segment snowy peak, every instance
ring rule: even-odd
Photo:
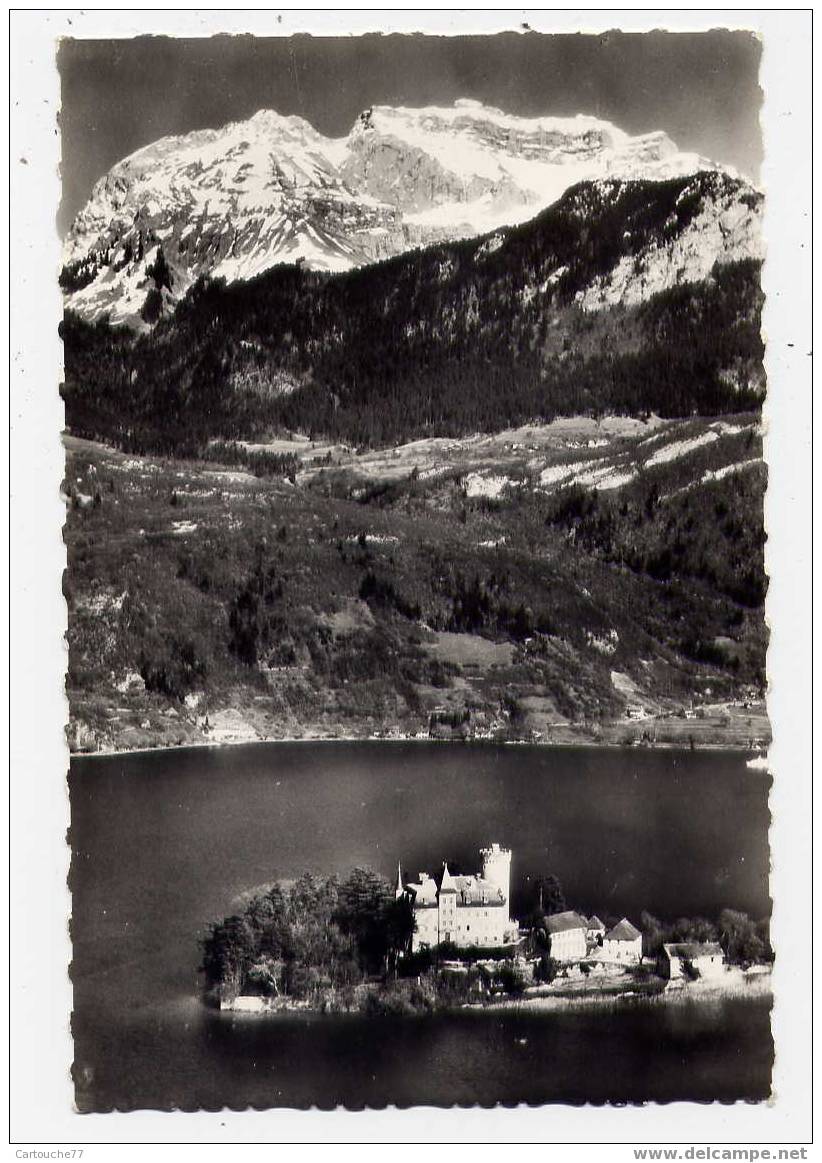
[[[680,153],[664,132],[631,137],[610,123],[589,116],[520,118],[467,99],[448,107],[396,108],[377,106],[362,113],[345,139],[326,138],[302,118],[261,109],[246,121],[157,140],[117,163],[98,183],[74,223],[66,243],[61,281],[70,307],[90,320],[108,315],[112,322],[151,323],[203,274],[232,281],[248,279],[277,264],[301,261],[318,270],[343,271],[434,242],[473,236],[530,219],[578,182],[607,178],[659,180],[717,167],[696,155]]]
[[[583,181],[605,177],[661,180],[716,167],[711,161],[694,154],[682,154],[663,131],[632,138],[610,123],[589,116],[520,118],[470,100],[458,100],[453,107],[398,108],[377,106],[361,114],[349,136],[342,171],[346,184],[403,210],[405,222],[421,229],[439,229],[461,238],[525,220],[560,197],[569,187]]]
[[[223,174],[230,180],[234,166],[241,168],[250,164],[264,167],[267,156],[273,151],[293,161],[298,167],[316,155],[308,164],[308,172],[313,172],[317,162],[328,170],[329,164],[321,149],[327,140],[317,133],[308,122],[298,117],[284,117],[270,110],[260,110],[246,122],[229,124],[219,130],[204,130],[181,136],[165,137],[135,152],[115,165],[102,181],[103,186],[111,178],[155,178],[161,186],[163,171],[172,174],[179,172],[195,181],[202,173]]]
[[[355,141],[371,135],[394,138],[438,156],[450,170],[473,176],[496,176],[505,171],[505,159],[514,158],[546,164],[565,164],[570,160],[590,159],[604,149],[618,148],[631,139],[610,123],[581,115],[571,118],[524,118],[512,116],[470,100],[459,100],[451,107],[402,108],[376,107],[361,115],[350,136]]]

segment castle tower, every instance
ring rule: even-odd
[[[457,888],[446,861],[444,865],[438,895],[438,941],[443,942],[449,942],[457,940],[458,927],[457,912]]]
[[[456,893],[456,886],[453,878],[448,868],[447,862],[444,862],[443,871],[439,891],[440,895],[448,893]]]
[[[482,866],[482,877],[501,891],[506,902],[510,901],[510,871],[512,854],[510,849],[503,848],[496,841],[489,847],[481,850]]]

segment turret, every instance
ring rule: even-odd
[[[456,893],[456,886],[453,878],[448,868],[447,862],[445,861],[439,891],[440,895],[447,893]]]
[[[502,892],[505,902],[510,900],[510,883],[511,849],[503,848],[495,842],[489,847],[481,850],[482,866],[482,877]]]

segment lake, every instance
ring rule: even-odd
[[[671,1005],[625,1003],[615,1010],[553,1013],[465,1012],[399,1020],[294,1016],[260,1019],[208,1012],[197,1000],[199,939],[208,923],[232,910],[243,892],[301,872],[344,873],[362,863],[392,877],[399,859],[408,872],[436,871],[444,858],[452,869],[476,870],[479,848],[494,839],[512,848],[512,912],[527,907],[535,876],[555,873],[572,908],[638,920],[643,908],[663,917],[716,914],[727,905],[761,918],[768,914],[768,774],[747,769],[743,753],[407,743],[332,743],[328,742],[185,750],[72,759],[70,775],[77,1103],[81,1110],[268,1106],[580,1102],[762,1099],[769,1094],[773,1051],[766,999],[727,999]]]

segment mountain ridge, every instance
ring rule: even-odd
[[[102,318],[139,325],[153,321],[205,273],[231,281],[250,278],[279,263],[303,263],[312,269],[348,270],[431,243],[469,237],[530,219],[580,181],[601,178],[666,179],[717,167],[698,155],[680,152],[664,132],[630,136],[608,122],[582,115],[572,118],[521,118],[463,99],[451,107],[375,107],[362,113],[346,138],[324,138],[304,119],[263,109],[244,122],[158,140],[124,158],[96,183],[90,200],[76,218],[67,237],[61,281],[69,307],[91,321]],[[156,298],[150,272],[161,250],[169,273]]]
[[[759,319],[762,198],[741,180],[713,172],[663,182],[582,183],[530,222],[473,239],[441,244],[336,276],[287,265],[234,285],[202,279],[151,335],[87,325],[69,313],[65,327],[67,420],[73,431],[130,447],[161,450],[218,438],[256,439],[282,429],[320,432],[355,443],[378,444],[415,436],[495,429],[539,417],[608,411],[669,415],[708,414],[758,407],[764,387]]]

